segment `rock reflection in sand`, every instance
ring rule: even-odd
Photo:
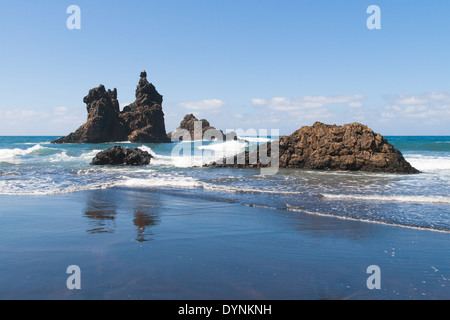
[[[128,216],[132,213],[131,218],[136,229],[136,241],[141,242],[152,241],[153,237],[152,227],[158,225],[160,221],[158,213],[155,213],[155,209],[159,206],[155,202],[155,198],[148,198],[140,197],[131,201],[120,201],[120,199],[108,197],[101,191],[92,191],[86,199],[86,206],[82,215],[88,219],[88,227],[86,231],[91,234],[114,233],[118,226],[120,219]]]

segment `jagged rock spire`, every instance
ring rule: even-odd
[[[140,77],[139,83],[136,90],[136,101],[139,101],[139,104],[144,105],[151,105],[155,103],[162,105],[163,100],[163,96],[159,94],[153,84],[149,83],[147,79],[147,74],[145,70],[141,72]]]
[[[53,141],[53,143],[96,143],[122,141],[127,141],[147,143],[158,143],[171,142],[167,136],[165,128],[164,114],[162,110],[162,104],[163,98],[152,84],[147,81],[147,74],[144,70],[140,75],[140,79],[136,91],[136,101],[130,105],[125,107],[121,113],[117,96],[117,90],[108,90],[102,85],[89,91],[89,94],[83,99],[87,106],[88,116],[88,121],[75,132],[66,137]]]

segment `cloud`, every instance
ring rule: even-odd
[[[299,111],[324,108],[325,106],[335,104],[342,104],[346,103],[351,107],[361,107],[362,103],[358,101],[366,98],[362,95],[342,95],[338,96],[307,96],[290,98],[282,97],[275,97],[267,101],[263,99],[252,99],[252,105],[267,105],[269,109],[280,111]]]
[[[49,114],[45,112],[40,112],[32,110],[14,109],[15,110],[10,110],[0,111],[0,115],[1,119],[16,122],[14,121],[23,120],[27,120],[31,119],[44,118],[49,116]]]
[[[226,103],[221,100],[217,99],[207,99],[198,101],[183,102],[178,104],[178,106],[184,107],[184,108],[192,110],[206,110],[204,111],[211,110],[217,110],[224,106],[225,104]]]
[[[401,120],[419,120],[425,124],[436,124],[450,121],[450,94],[446,92],[432,92],[419,95],[401,94],[399,95],[387,97],[390,103],[389,105],[385,106],[381,115],[384,120],[390,120],[394,119]]]
[[[18,109],[0,110],[0,122],[1,134],[14,135],[19,135],[28,134],[32,135],[36,134],[41,135],[55,135],[62,134],[65,132],[78,127],[85,119],[82,114],[82,110],[75,110],[62,106],[45,111],[41,111]]]
[[[266,105],[267,103],[267,101],[263,99],[254,99],[256,98],[252,99],[252,104],[255,105]]]
[[[360,108],[364,105],[360,102],[351,102],[347,104],[349,105],[348,106],[352,108]]]
[[[388,100],[393,100],[394,103],[400,105],[420,105],[443,102],[450,103],[450,94],[446,92],[429,92],[431,93],[426,93],[422,95],[416,96],[408,94],[403,94],[397,95],[393,97],[388,97]]]
[[[263,126],[272,126],[276,125],[287,133],[297,129],[304,125],[312,125],[315,121],[319,121],[327,123],[339,123],[354,122],[357,117],[359,121],[364,122],[367,112],[366,108],[362,108],[363,105],[362,100],[366,99],[365,95],[357,94],[351,95],[332,95],[328,96],[324,95],[311,95],[299,97],[275,97],[268,99],[255,98],[251,99],[252,106],[257,107],[258,113],[258,119],[253,119],[250,125]]]

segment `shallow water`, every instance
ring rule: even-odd
[[[0,195],[45,195],[114,188],[124,188],[144,190],[155,190],[177,194],[240,203],[250,206],[285,209],[289,211],[328,216],[446,232],[450,232],[450,137],[388,137],[389,141],[402,151],[406,159],[422,173],[415,175],[379,174],[356,172],[327,172],[283,169],[273,176],[261,176],[259,170],[249,170],[201,168],[203,164],[253,148],[260,142],[266,142],[267,138],[247,138],[248,143],[243,141],[217,142],[184,142],[169,144],[132,144],[127,142],[107,144],[81,144],[53,145],[49,143],[54,137],[0,137]],[[94,167],[89,164],[97,152],[118,144],[128,147],[138,147],[155,155],[151,165],[137,168],[113,167]]]

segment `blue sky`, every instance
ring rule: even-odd
[[[450,135],[450,41],[449,1],[385,0],[276,0],[193,0],[125,1],[43,0],[37,1],[3,0],[0,5],[0,135],[65,135],[79,127],[86,119],[85,104],[81,101],[91,88],[103,84],[108,88],[117,88],[121,106],[133,102],[140,71],[147,70],[150,80],[164,97],[163,109],[166,115],[167,131],[174,130],[186,113],[193,113],[221,129],[279,129],[282,134],[289,134],[304,125],[311,125],[316,121],[341,124],[359,121],[385,135]],[[81,30],[70,30],[66,27],[67,9],[73,3],[81,8]],[[381,10],[381,30],[369,30],[366,26],[368,5],[378,5]]]

